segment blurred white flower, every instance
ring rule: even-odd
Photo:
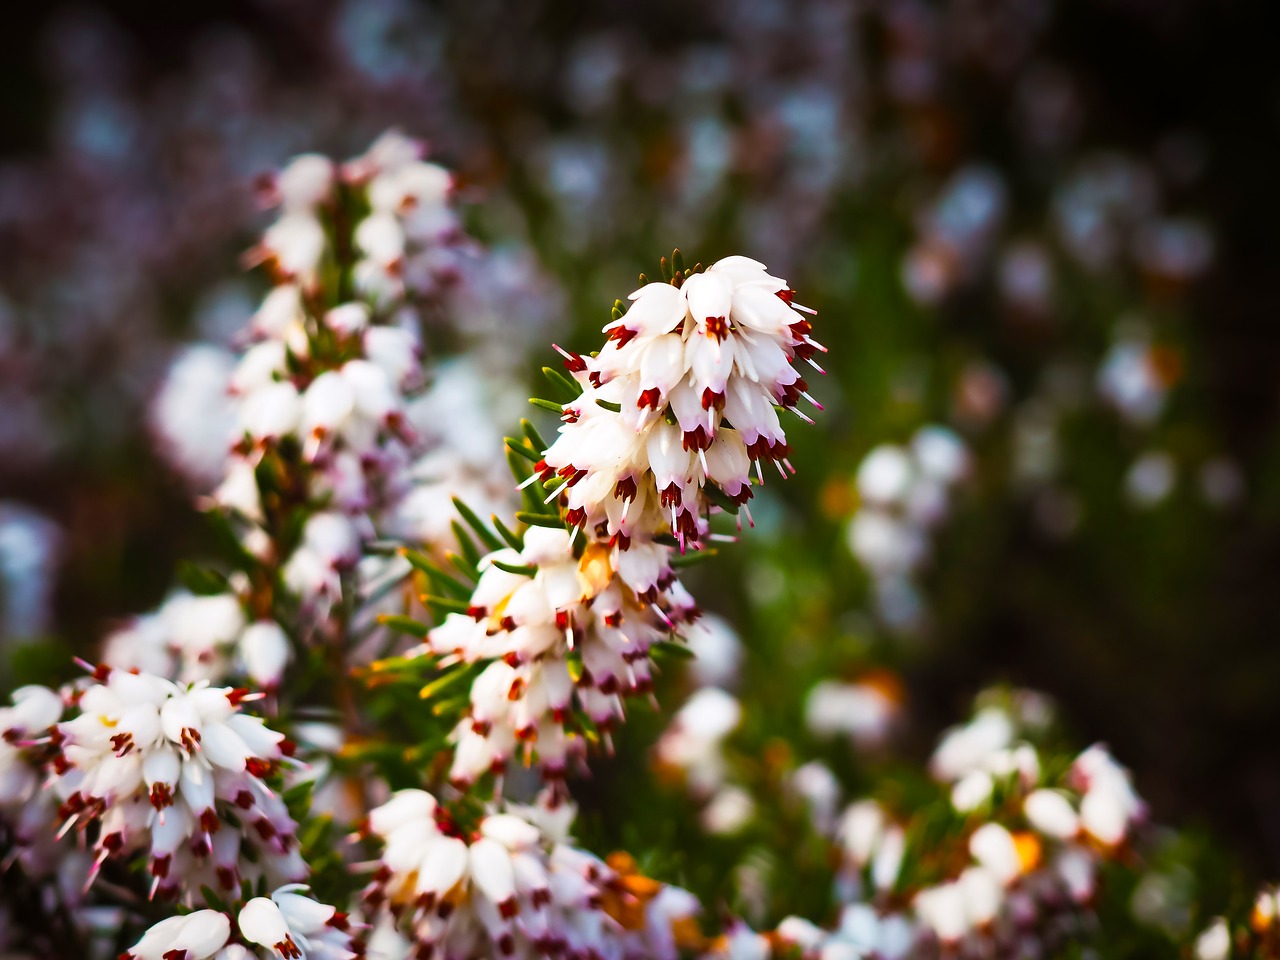
[[[1173,491],[1177,478],[1177,469],[1174,460],[1168,453],[1161,451],[1149,451],[1134,461],[1125,477],[1125,492],[1131,503],[1140,508],[1152,508],[1165,501]]]
[[[206,491],[216,486],[224,475],[236,436],[235,406],[229,392],[235,361],[230,351],[210,344],[199,344],[186,348],[175,358],[151,404],[149,417],[160,451],[177,471],[189,480],[196,489]]]
[[[807,697],[805,718],[808,729],[820,736],[848,735],[857,745],[873,747],[883,743],[891,731],[899,714],[900,704],[893,689],[887,689],[884,683],[862,682],[849,683],[827,680],[816,685]]]

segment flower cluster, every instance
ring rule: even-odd
[[[590,358],[568,353],[566,365],[582,392],[565,406],[559,436],[549,448],[530,451],[539,459],[525,485],[540,481],[550,486],[557,513],[526,531],[520,545],[501,549],[481,559],[479,580],[463,612],[451,612],[420,649],[454,662],[490,661],[471,686],[469,715],[456,727],[452,780],[466,786],[488,771],[501,771],[523,741],[527,759],[536,751],[545,775],[558,780],[582,740],[565,732],[575,703],[595,728],[606,731],[623,716],[622,698],[651,690],[650,648],[695,619],[699,611],[673,572],[673,543],[683,548],[701,546],[714,504],[743,505],[751,495],[750,465],[767,458],[785,464],[786,442],[774,405],[793,409],[808,388],[790,363],[820,350],[785,284],[755,261],[732,256],[701,272],[677,270],[672,282],[647,284],[633,295],[634,305],[609,325],[606,348]]]
[[[173,369],[151,420],[171,459],[230,521],[244,548],[238,570],[203,576],[199,594],[181,591],[107,638],[102,668],[71,694],[78,712],[33,749],[15,729],[13,754],[2,757],[13,786],[0,814],[28,866],[35,867],[36,842],[75,830],[89,850],[89,882],[108,860],[146,858],[150,897],[200,906],[207,888],[233,903],[243,885],[300,881],[308,876],[290,809],[270,784],[292,744],[240,710],[248,691],[208,685],[236,675],[276,693],[294,653],[290,631],[303,640],[316,628],[346,630],[328,615],[348,589],[397,571],[357,569],[369,540],[382,534],[417,536],[428,523],[440,530],[435,492],[424,505],[417,495],[444,480],[455,484],[477,473],[473,455],[441,458],[440,395],[424,389],[420,308],[434,303],[452,281],[461,237],[449,200],[451,177],[422,159],[419,144],[391,133],[345,167],[318,156],[300,156],[263,187],[263,199],[281,210],[248,261],[264,266],[275,284],[243,332],[239,357],[215,348],[191,352]],[[175,918],[138,944],[137,956],[195,953],[237,957],[243,946],[214,942],[209,924]],[[261,941],[282,956],[348,957],[346,934],[332,943],[304,917],[289,935]],[[498,433],[473,417],[456,425],[480,438]],[[49,790],[35,791],[28,782],[48,770]],[[75,858],[71,843],[64,843],[61,863]],[[298,901],[276,898],[287,916]],[[42,752],[29,772],[27,754]]]
[[[622,548],[668,530],[685,546],[700,544],[708,532],[707,519],[714,506],[727,503],[743,507],[752,496],[750,472],[753,462],[763,483],[762,461],[774,461],[785,476],[789,446],[775,406],[807,418],[796,407],[809,388],[791,363],[811,359],[822,347],[810,336],[811,324],[785,281],[768,274],[763,264],[735,255],[670,283],[647,283],[631,295],[632,307],[605,327],[610,342],[594,357],[570,355],[566,365],[583,389],[578,399],[566,405],[560,435],[544,455],[542,479],[563,478],[569,521]]]
[[[951,812],[938,821],[922,809],[903,820],[875,799],[850,803],[829,831],[840,854],[837,891],[843,904],[837,922],[827,929],[799,916],[788,917],[764,935],[735,920],[706,955],[723,960],[766,960],[771,956],[826,960],[838,957],[874,957],[891,960],[945,956],[1031,956],[1078,933],[1097,897],[1102,862],[1119,858],[1145,811],[1124,770],[1098,745],[1072,760],[1064,775],[1048,774],[1059,766],[1023,737],[1040,732],[1049,719],[1044,699],[1022,691],[982,706],[969,723],[945,734],[930,763],[935,776],[951,789]],[[832,775],[817,763],[796,770],[792,787],[804,795],[817,815],[825,812],[839,792]],[[1214,927],[1201,938],[1207,944],[1218,944],[1221,935]],[[826,817],[815,815],[815,826],[827,833]]]
[[[442,479],[467,481],[476,471],[464,456],[442,456],[438,446],[441,397],[426,392],[421,363],[423,308],[438,302],[454,275],[463,240],[450,201],[452,177],[442,168],[421,159],[422,145],[394,132],[384,135],[362,156],[341,166],[315,154],[297,157],[264,188],[264,199],[281,210],[248,260],[265,267],[275,283],[243,333],[245,348],[237,359],[203,354],[184,357],[172,370],[153,419],[176,465],[212,482],[212,503],[236,518],[245,548],[263,563],[279,567],[284,585],[314,621],[323,621],[342,594],[367,541],[380,534],[406,536],[440,532],[440,520],[422,516],[440,500],[421,493]],[[496,429],[469,419],[478,434],[496,436]],[[198,425],[192,424],[191,409],[208,411]]]
[[[855,801],[840,817],[835,834],[842,858],[840,886],[847,903],[835,928],[827,932],[795,917],[778,926],[777,936],[811,958],[850,952],[893,959],[929,955],[938,948],[953,952],[1022,955],[1060,936],[1068,936],[1095,898],[1102,861],[1117,857],[1146,812],[1127,775],[1101,746],[1093,746],[1073,760],[1064,776],[1050,778],[1040,751],[1021,735],[1041,729],[1048,719],[1043,699],[1024,693],[980,708],[970,722],[943,736],[930,764],[935,777],[948,786],[955,820],[938,843],[958,845],[955,851],[919,847],[926,832],[917,824],[897,820],[890,810],[873,800]]]
[[[610,864],[572,845],[565,836],[574,810],[563,804],[553,813],[541,807],[511,809],[481,817],[474,831],[467,832],[429,792],[406,789],[370,814],[368,832],[386,845],[376,872],[364,895],[370,911],[388,913],[416,945],[419,954],[455,958],[478,956],[561,956],[584,959],[596,957],[674,960],[678,947],[688,947],[697,931],[691,924],[698,905],[687,893],[640,876],[623,859]]]
[[[248,691],[197,684],[188,688],[156,676],[105,667],[77,696],[78,715],[57,725],[56,739],[61,750],[53,762],[52,788],[62,802],[57,814],[65,832],[74,828],[91,838],[97,864],[146,851],[153,897],[195,901],[202,885],[221,891],[239,891],[242,880],[296,881],[307,875],[295,838],[297,828],[282,799],[267,783],[292,748],[282,735],[269,730],[260,719],[241,712]]]
[[[279,887],[270,897],[253,897],[238,911],[234,925],[229,915],[218,910],[206,909],[168,918],[153,925],[135,945],[121,955],[121,960],[251,960],[261,957],[271,960],[354,960],[352,925],[344,913],[300,893],[305,887],[296,883]]]
[[[253,261],[266,263],[277,276],[305,292],[313,292],[322,281],[329,249],[320,208],[332,200],[336,179],[362,189],[369,211],[355,227],[354,240],[359,255],[354,264],[354,286],[376,304],[393,304],[404,299],[408,292],[432,293],[456,274],[453,249],[461,237],[456,216],[448,204],[453,179],[443,167],[423,161],[424,145],[391,130],[378,139],[365,154],[338,168],[329,158],[305,154],[263,185],[263,202],[281,208],[281,214],[250,257]]]
[[[448,202],[453,190],[453,177],[444,167],[424,161],[426,145],[392,130],[378,139],[365,154],[345,165],[343,175],[347,182],[364,188],[371,212],[355,227],[354,241],[361,255],[354,266],[355,288],[376,305],[396,304],[410,296],[434,296],[458,278],[460,248],[465,240],[457,215]]]
[[[696,608],[669,565],[669,548],[650,542],[622,552],[594,542],[575,552],[573,535],[566,529],[533,526],[525,534],[521,551],[505,548],[481,560],[481,574],[465,614],[452,613],[429,634],[423,650],[467,662],[490,661],[472,685],[470,713],[453,733],[457,746],[450,775],[455,784],[469,784],[485,772],[501,770],[522,743],[530,754],[535,746],[544,777],[561,778],[569,755],[584,744],[564,729],[575,703],[597,728],[606,731],[623,716],[623,698],[652,690],[650,647],[696,616]]]

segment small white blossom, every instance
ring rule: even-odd
[[[1076,836],[1080,828],[1079,816],[1068,798],[1062,792],[1046,789],[1040,789],[1029,794],[1024,801],[1024,814],[1032,827],[1047,836],[1065,840]]]
[[[724,752],[724,742],[741,723],[742,707],[733,696],[718,688],[708,687],[696,692],[675,715],[655,747],[655,755],[660,763],[682,773],[691,792],[698,796],[709,796],[723,785],[727,776],[727,762]]]
[[[122,955],[122,960],[206,960],[219,952],[226,944],[231,932],[230,919],[221,912],[206,909],[160,921],[151,927],[137,943]]]
[[[257,897],[249,900],[239,912],[238,925],[241,934],[246,940],[270,949],[272,956],[292,960],[352,960],[356,955],[352,950],[351,925],[346,915],[299,892],[306,889],[302,884],[281,886],[269,898]]]
[[[203,492],[214,488],[223,477],[236,435],[235,407],[229,394],[234,358],[230,352],[218,346],[203,344],[187,348],[174,359],[151,405],[149,419],[161,452],[172,466]]]
[[[821,736],[848,735],[857,745],[874,746],[884,743],[898,718],[899,706],[893,691],[880,684],[870,682],[844,683],[829,680],[818,683],[807,697],[805,717],[808,728],[814,733]]]
[[[286,667],[291,657],[291,649],[289,640],[282,627],[274,620],[262,620],[249,625],[241,634],[238,641],[238,651],[246,674],[256,685],[269,691],[278,687]]]
[[[756,811],[755,803],[748,791],[736,786],[726,786],[715,793],[700,814],[700,822],[707,832],[714,835],[733,835],[742,831],[754,818]]]
[[[689,668],[698,686],[714,686],[729,689],[736,685],[743,653],[741,639],[731,625],[722,618],[712,614],[705,614],[685,628],[682,634],[694,658]]]
[[[1231,936],[1229,927],[1223,918],[1216,918],[1197,938],[1193,947],[1195,960],[1228,960],[1231,954]]]
[[[333,189],[336,173],[333,162],[329,158],[315,154],[303,154],[293,159],[274,179],[271,199],[289,213],[307,213],[328,200]]]

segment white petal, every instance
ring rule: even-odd
[[[485,837],[471,845],[469,853],[470,876],[488,900],[495,904],[502,904],[511,900],[515,895],[515,880],[510,851],[497,841]]]
[[[452,889],[467,872],[469,860],[467,845],[460,840],[450,837],[439,837],[426,845],[418,875],[417,889],[419,893],[431,893],[442,895]]]
[[[480,827],[481,832],[484,836],[496,841],[510,850],[520,850],[532,848],[540,842],[541,834],[537,827],[522,818],[509,814],[497,814],[485,818]]]
[[[239,913],[238,923],[241,934],[249,941],[272,948],[289,940],[291,931],[279,907],[272,900],[262,897],[257,897],[248,901]]]

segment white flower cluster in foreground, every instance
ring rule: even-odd
[[[872,577],[878,611],[891,626],[909,630],[918,628],[924,619],[923,600],[914,579],[927,564],[932,552],[931,535],[949,517],[953,490],[971,471],[971,457],[962,439],[947,428],[937,425],[920,428],[907,445],[883,444],[867,453],[856,472],[855,484],[861,504],[848,529],[848,547]]]
[[[565,803],[554,813],[540,807],[511,809],[483,817],[472,833],[463,830],[429,792],[405,789],[369,815],[369,832],[386,845],[376,873],[364,895],[371,912],[388,914],[417,947],[417,956],[435,956],[451,960],[485,956],[553,956],[584,960],[674,960],[698,908],[695,898],[681,890],[622,872],[568,842],[566,834],[574,809]]]
[[[733,255],[685,278],[682,285],[652,282],[633,292],[631,309],[606,327],[610,342],[593,358],[570,355],[568,367],[584,389],[579,398],[566,406],[558,440],[546,451],[542,479],[562,478],[569,521],[622,548],[668,530],[684,545],[698,545],[707,534],[707,517],[718,500],[744,505],[752,495],[750,472],[753,461],[763,482],[762,460],[774,460],[783,471],[789,449],[775,406],[800,413],[796,406],[809,388],[791,363],[809,359],[821,348],[809,335],[812,327],[784,281],[768,274],[763,263]]]
[[[306,887],[292,883],[279,888],[269,897],[253,897],[238,911],[234,925],[228,915],[217,910],[207,909],[165,919],[153,925],[135,945],[121,955],[121,960],[275,960],[353,960],[357,955],[352,949],[351,925],[346,915],[299,892]]]
[[[522,551],[503,549],[485,557],[467,614],[452,613],[429,634],[423,650],[468,662],[491,661],[472,685],[470,713],[454,732],[456,748],[450,778],[466,786],[488,771],[499,771],[523,743],[536,752],[545,777],[562,777],[570,753],[583,746],[581,739],[565,732],[565,723],[575,703],[597,727],[607,730],[623,716],[622,698],[652,690],[650,646],[696,616],[696,608],[669,565],[669,549],[651,541],[621,552],[592,542],[577,557],[569,530],[533,526],[526,532]]]
[[[295,825],[282,800],[266,783],[291,748],[283,736],[268,729],[260,719],[241,712],[246,691],[200,685],[185,687],[155,676],[108,668],[100,671],[77,699],[79,714],[56,727],[60,752],[53,762],[52,789],[62,802],[58,813],[64,831],[97,829],[93,847],[97,863],[145,852],[152,881],[151,896],[195,902],[202,885],[225,892],[239,891],[242,880],[294,881],[305,878],[307,869],[297,850]]]

